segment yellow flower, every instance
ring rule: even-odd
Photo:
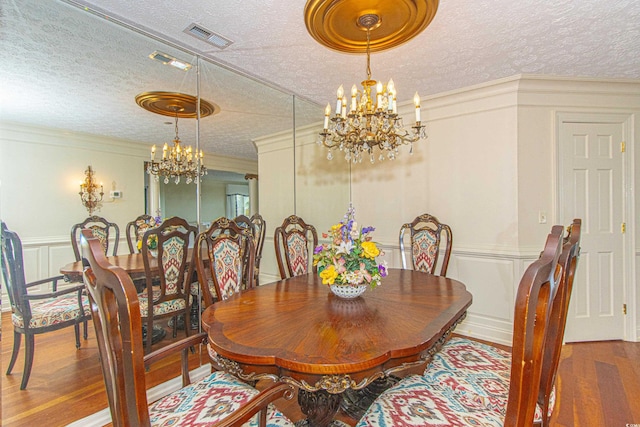
[[[333,265],[330,265],[322,271],[319,275],[322,279],[322,283],[326,285],[330,285],[334,284],[336,278],[337,278],[338,274]]]
[[[375,242],[366,241],[361,244],[363,251],[363,256],[370,259],[373,259],[380,254],[380,250],[376,246]]]

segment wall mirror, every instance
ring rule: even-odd
[[[69,2],[26,0],[4,5],[0,38],[6,57],[0,66],[3,83],[0,89],[0,217],[22,238],[28,281],[58,274],[60,267],[72,261],[69,233],[71,226],[85,219],[89,214],[79,201],[78,185],[87,166],[92,164],[97,179],[104,184],[105,197],[98,214],[118,224],[122,232],[119,253],[128,251],[123,235],[127,223],[145,211],[145,183],[144,162],[150,160],[150,146],[171,142],[174,136],[174,123],[171,118],[149,112],[135,104],[135,95],[147,91],[170,91],[193,94],[220,106],[220,113],[199,120],[179,119],[179,136],[183,143],[204,149],[209,173],[201,186],[169,183],[165,185],[162,215],[177,215],[205,224],[226,213],[227,186],[246,184],[245,173],[258,173],[256,150],[252,140],[269,135],[279,135],[293,145],[299,131],[321,120],[323,108],[259,81],[203,59],[199,56]],[[148,58],[155,51],[192,63],[192,68],[186,72]],[[295,189],[304,192],[313,184],[304,156],[298,159],[297,171],[304,174]],[[299,203],[298,214],[318,218],[322,209]],[[274,219],[267,226],[267,236],[278,225]],[[121,191],[122,198],[109,198],[110,191]],[[288,206],[294,206],[288,194],[282,194]],[[2,306],[9,306],[6,294]],[[337,197],[347,194],[345,187]],[[282,180],[295,179],[288,175]]]

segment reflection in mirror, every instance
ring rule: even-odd
[[[305,129],[322,118],[322,108],[299,99],[294,110],[292,95],[204,60],[193,54],[118,24],[113,20],[61,1],[23,0],[4,4],[0,37],[5,58],[0,64],[3,83],[0,88],[0,217],[22,238],[28,281],[53,276],[74,259],[69,236],[71,226],[89,216],[78,197],[78,185],[88,164],[93,166],[97,179],[104,184],[105,198],[98,214],[125,229],[125,225],[148,210],[145,192],[150,177],[143,172],[144,162],[150,160],[151,146],[171,142],[174,136],[174,124],[171,118],[148,112],[135,104],[135,95],[147,91],[170,91],[197,95],[220,106],[221,113],[200,120],[179,120],[180,139],[186,143],[203,149],[209,174],[200,186],[169,183],[160,187],[162,217],[176,215],[203,225],[227,213],[227,186],[248,185],[245,174],[257,175],[260,182],[255,140],[277,134],[290,148],[297,137],[292,128]],[[321,221],[323,209],[303,201],[296,207],[294,189],[307,192],[317,179],[310,176],[306,161],[301,162],[299,184],[279,193],[278,199],[265,200],[268,237],[282,219],[296,210],[311,212],[314,220]],[[148,58],[152,52],[160,52],[192,64],[190,71],[182,71]],[[288,162],[282,169],[269,167],[278,180],[292,183],[294,175]],[[289,150],[275,165],[292,158]],[[121,254],[129,250],[124,240],[119,246]],[[264,253],[273,252],[273,245],[266,244]],[[335,192],[334,199],[343,199],[345,195]],[[9,306],[6,295],[2,299],[4,308]],[[118,192],[122,197],[109,197],[112,191]],[[270,205],[280,208],[269,211]]]
[[[0,190],[0,217],[22,238],[27,281],[53,276],[74,259],[69,234],[71,226],[89,216],[78,197],[78,185],[88,165],[92,165],[97,180],[104,184],[105,198],[97,214],[119,225],[121,229],[148,209],[144,191],[150,177],[143,172],[144,162],[150,160],[151,146],[170,142],[174,136],[174,123],[170,118],[148,112],[135,104],[135,95],[147,91],[171,91],[195,95],[221,106],[221,113],[198,120],[180,120],[180,139],[203,150],[209,174],[201,185],[169,184],[160,187],[161,216],[179,215],[191,222],[204,224],[228,213],[226,203],[227,185],[247,185],[246,174],[259,177],[254,192],[266,185],[270,195],[254,207],[256,197],[251,197],[250,209],[263,213],[267,227],[263,258],[268,283],[277,277],[271,235],[284,217],[296,212],[312,221],[321,231],[341,215],[348,200],[344,164],[336,162],[319,164],[314,158],[317,121],[322,117],[322,107],[296,98],[279,90],[215,64],[93,12],[62,1],[21,0],[2,4],[0,41],[4,55],[0,65]],[[157,51],[192,64],[190,71],[178,70],[148,57]],[[264,157],[264,166],[258,167],[257,141],[276,140],[279,144]],[[125,240],[119,243],[120,254],[129,251]],[[8,298],[3,294],[3,307],[8,309]],[[37,359],[32,377],[38,377]],[[122,197],[109,197],[115,191]],[[206,355],[198,362],[208,363]]]
[[[225,216],[231,218],[237,216],[230,210],[235,209],[235,202],[231,205],[229,196],[239,194],[249,197],[249,186],[243,174],[216,170],[211,170],[202,179],[200,190],[202,194],[200,209],[201,229],[206,230],[214,219]],[[182,183],[176,185],[172,182],[166,184],[162,180],[159,184],[161,217],[179,216],[185,219],[191,224],[196,224],[196,216],[195,212],[196,200],[195,185]]]

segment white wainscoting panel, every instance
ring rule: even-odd
[[[466,285],[467,289],[473,296],[473,302],[468,311],[467,319],[457,327],[457,333],[507,345],[511,345],[514,297],[517,283],[517,266],[514,258],[499,258],[482,253],[476,254],[460,254],[453,252],[451,259],[449,276],[457,279]]]

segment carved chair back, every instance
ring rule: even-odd
[[[190,298],[190,286],[191,272],[189,266],[189,245],[194,242],[197,231],[196,227],[188,224],[186,220],[178,217],[172,217],[165,220],[157,227],[148,229],[144,234],[142,240],[142,257],[145,270],[146,288],[145,300],[143,300],[142,316],[146,321],[148,331],[152,330],[154,319],[188,313]],[[151,349],[152,334],[148,333],[147,338],[147,350]],[[155,250],[149,246],[157,241]],[[174,322],[174,336],[176,329],[178,322]],[[189,335],[189,327],[185,327],[186,334]],[[157,265],[157,270],[151,267]],[[157,251],[154,257],[153,251]]]
[[[203,232],[198,235],[194,249],[194,261],[205,307],[207,307],[217,300],[224,300],[237,293],[254,286],[254,261],[255,253],[251,222],[248,227],[238,225],[235,221],[222,217],[214,221],[207,231]]]
[[[406,230],[410,230],[410,251],[413,269],[430,273],[435,274],[440,252],[440,247],[444,236],[445,242],[445,249],[443,255],[440,276],[446,276],[452,247],[452,232],[449,226],[438,221],[436,217],[429,214],[422,214],[417,217],[410,223],[403,224],[400,230],[399,239],[403,270],[407,268],[407,264],[405,252],[404,235]]]
[[[559,260],[562,247],[562,226],[554,226],[548,237],[541,257],[529,266],[522,277],[517,291],[514,314],[513,341],[509,392],[504,424],[516,426],[532,425],[534,417],[544,358],[544,349],[549,337],[549,317],[552,306],[556,303],[564,276]]]
[[[83,229],[88,229],[92,230],[93,234],[99,241],[106,256],[116,255],[119,241],[119,228],[117,224],[109,222],[109,221],[102,217],[96,216],[90,216],[80,223],[73,225],[71,231],[71,241],[76,261],[81,261],[81,255],[79,247],[80,231]],[[109,250],[111,238],[113,241],[113,246],[111,251]]]
[[[575,274],[580,254],[581,226],[581,219],[574,219],[572,223],[567,229],[567,234],[563,240],[563,246],[559,261],[563,271],[563,279],[560,283],[556,296],[550,309],[550,320],[547,341],[545,345],[544,361],[542,367],[541,384],[538,396],[538,403],[541,409],[542,417],[542,426],[548,426],[550,419],[549,415],[550,399],[553,389],[559,364],[569,306]]]
[[[85,269],[84,280],[89,296],[100,356],[100,360],[107,393],[113,426],[139,426],[150,425],[145,379],[145,368],[143,360],[144,350],[142,342],[142,325],[138,298],[135,287],[130,277],[123,269],[110,265],[104,256],[100,241],[88,230],[83,230],[81,243],[85,260],[89,269]]]
[[[318,239],[315,227],[307,223],[301,218],[295,215],[292,215],[284,219],[282,225],[276,228],[274,239],[275,248],[279,271],[282,279],[307,274],[310,268],[311,252],[318,244]],[[312,267],[314,274],[316,270],[315,266]]]

